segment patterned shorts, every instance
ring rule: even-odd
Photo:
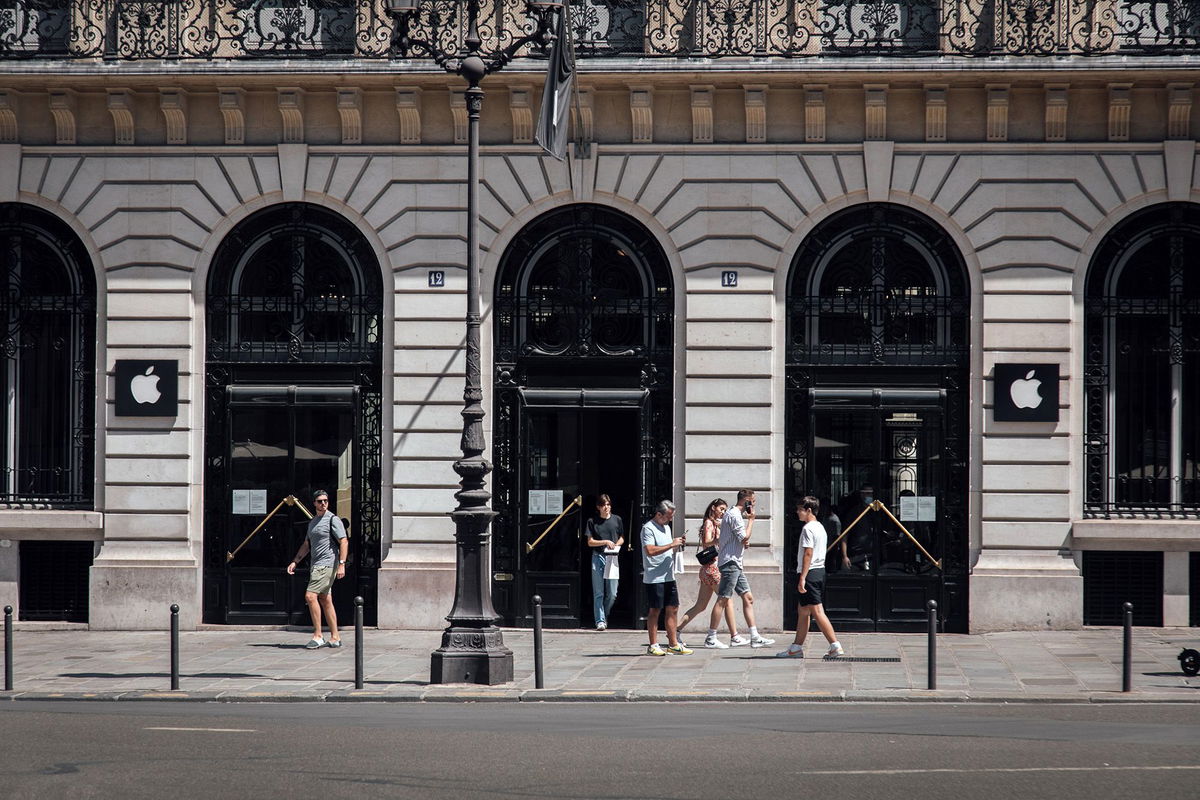
[[[715,590],[719,587],[720,579],[720,573],[714,558],[714,561],[701,567],[699,578],[701,585],[707,586]]]

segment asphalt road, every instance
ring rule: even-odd
[[[737,798],[829,796],[899,800],[903,798],[1191,798],[1200,793],[1200,717],[1195,706],[807,704],[631,703],[527,704],[523,703],[259,704],[20,702],[0,707],[0,796],[11,798],[374,798]]]

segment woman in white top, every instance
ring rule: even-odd
[[[695,617],[706,612],[708,606],[720,583],[720,573],[715,559],[708,564],[700,566],[699,579],[699,592],[695,603],[680,618],[677,628],[679,632]],[[700,539],[697,550],[716,545],[720,531],[720,521],[729,506],[722,498],[718,498],[709,503],[699,528]],[[730,606],[726,608],[725,619],[731,635],[735,635],[736,631],[733,608]],[[727,647],[722,643],[718,643],[718,647]]]

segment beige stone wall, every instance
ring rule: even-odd
[[[972,280],[971,532],[973,628],[1069,627],[1080,622],[1078,572],[1061,552],[1118,540],[1125,547],[1164,540],[1160,525],[1081,522],[1081,282],[1092,252],[1110,227],[1135,208],[1170,199],[1200,201],[1194,107],[1183,135],[1167,143],[1171,88],[1190,75],[1138,74],[1128,95],[1109,86],[1128,74],[1001,74],[1002,82],[984,74],[768,74],[749,71],[727,74],[587,75],[594,144],[590,156],[557,163],[512,140],[522,118],[509,90],[536,80],[520,71],[489,82],[484,115],[481,207],[485,314],[485,387],[490,373],[490,289],[503,248],[534,216],[564,202],[607,203],[639,219],[661,240],[677,280],[676,478],[689,530],[712,496],[756,485],[762,511],[749,564],[764,627],[780,625],[784,432],[783,344],[786,273],[803,238],[827,215],[857,202],[886,201],[913,207],[941,224],[963,252]],[[93,624],[102,627],[161,627],[159,604],[182,602],[185,624],[198,622],[203,456],[204,288],[209,261],[223,235],[253,210],[288,199],[319,203],[346,215],[373,244],[385,273],[391,326],[385,363],[391,431],[380,624],[440,627],[453,591],[452,496],[458,481],[448,464],[458,453],[463,364],[465,158],[455,134],[454,92],[442,75],[238,76],[104,76],[86,71],[74,78],[0,74],[0,99],[11,99],[13,142],[0,148],[0,198],[38,204],[72,224],[96,260],[102,304],[99,364],[104,364],[97,500],[104,542],[93,575]],[[990,376],[994,363],[1057,360],[1064,378],[1057,426],[1026,426],[992,421]],[[111,409],[113,363],[124,357],[179,359],[181,414],[165,424],[116,418]],[[1067,84],[1064,142],[1047,142],[1047,84]],[[747,86],[766,86],[765,142],[747,144]],[[0,522],[27,537],[61,535],[58,520],[22,511]],[[696,84],[712,85],[712,143],[695,144],[707,112],[695,112]],[[1024,608],[1008,605],[1014,580],[1042,588]],[[338,87],[359,89],[358,109],[338,109]],[[720,270],[739,269],[737,289],[720,288]],[[177,104],[163,96],[171,86],[185,92],[182,129]],[[1174,549],[1196,549],[1200,540],[1170,532]],[[446,269],[447,287],[428,289],[426,273]],[[938,92],[945,85],[944,134],[937,137]],[[358,125],[362,144],[343,143]],[[1125,97],[1133,111],[1122,128]]]

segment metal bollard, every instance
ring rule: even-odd
[[[935,690],[937,686],[937,655],[936,644],[937,622],[937,602],[930,599],[927,603],[928,627],[927,687],[930,690]]]
[[[13,650],[12,619],[13,607],[7,604],[4,608],[4,691],[13,691]]]
[[[542,599],[539,594],[532,597],[534,620],[534,651],[535,673],[535,688],[540,689],[544,688],[543,660],[542,625]]]
[[[1123,605],[1124,615],[1124,631],[1122,677],[1122,692],[1132,692],[1132,646],[1133,604],[1126,601]]]
[[[362,689],[364,685],[364,648],[363,635],[364,599],[357,595],[354,599],[355,611],[355,689]]]
[[[179,604],[171,604],[170,609],[170,652],[171,690],[179,690],[180,686],[179,669]]]

